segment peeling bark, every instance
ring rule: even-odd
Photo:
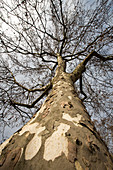
[[[81,72],[76,70],[77,74],[77,77],[74,70],[73,77],[72,79],[72,74],[65,73],[63,67],[65,67],[64,62],[62,65],[62,58],[58,60],[59,64],[55,76],[52,81],[53,86],[51,91],[41,108],[35,115],[21,130],[17,132],[6,142],[1,145],[0,170],[8,170],[6,169],[15,170],[21,170],[25,169],[30,170],[53,170],[53,169],[57,170],[61,169],[66,170],[81,170],[86,169],[97,170],[113,170],[113,163],[111,157],[105,144],[102,140],[99,134],[97,133],[95,128],[85,107],[82,102],[78,97],[73,85],[74,81],[82,73],[83,69],[78,68]]]

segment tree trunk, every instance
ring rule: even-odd
[[[53,86],[51,91],[41,108],[28,123],[0,146],[1,153],[0,164],[0,170],[63,170],[112,170],[113,166],[111,157],[106,146],[99,135],[96,131],[88,113],[87,112],[82,102],[79,98],[74,88],[73,82],[70,75],[64,72],[60,68],[60,72],[57,68],[56,74],[52,82]]]

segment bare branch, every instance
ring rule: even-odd
[[[31,102],[33,103],[29,105],[29,104],[20,103],[12,100],[10,100],[10,104],[13,106],[17,105],[20,106],[28,108],[33,108],[38,101],[40,100],[47,94],[48,90],[50,90],[52,86],[52,82],[43,93],[33,102]]]
[[[92,51],[83,61],[82,63],[85,65],[87,64],[90,59],[94,56],[98,58],[104,62],[109,60],[113,60],[113,56],[110,56],[104,57],[96,52],[97,51]]]
[[[12,72],[11,73],[11,74],[13,78],[15,83],[23,89],[29,92],[43,91],[45,91],[47,89],[51,86],[51,82],[47,84],[48,85],[41,87],[43,88],[30,89],[27,88],[18,82],[17,82],[15,77],[14,76]]]

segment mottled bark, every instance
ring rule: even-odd
[[[113,166],[112,162],[111,157],[105,144],[99,135],[96,131],[88,113],[87,112],[82,102],[78,97],[73,84],[75,80],[79,78],[81,74],[84,70],[84,65],[78,67],[79,71],[78,72],[77,67],[72,74],[65,73],[65,64],[60,56],[58,56],[58,67],[55,76],[52,81],[52,89],[50,93],[41,108],[27,124],[21,129],[17,132],[9,139],[2,144],[0,148],[1,152],[0,165],[0,170],[25,170],[23,169],[30,170],[85,170],[112,170]]]

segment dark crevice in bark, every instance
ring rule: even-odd
[[[93,130],[95,129],[92,129],[84,123],[82,122],[79,123],[79,124],[85,127],[92,132],[97,139],[101,142],[105,144],[104,141],[103,141],[98,133]],[[106,145],[106,147],[107,147],[107,146]]]

